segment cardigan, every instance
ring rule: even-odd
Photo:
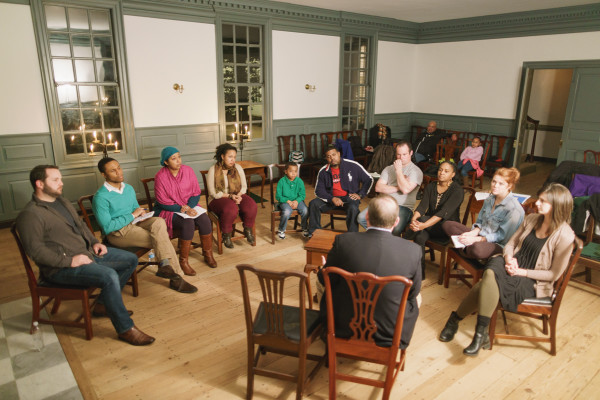
[[[207,188],[205,188],[209,194],[208,201],[209,205],[213,199],[219,199],[225,196],[229,193],[229,185],[227,177],[227,170],[223,170],[225,187],[225,191],[216,192],[215,185],[215,179],[214,175],[215,171],[215,165],[210,167],[207,176]],[[236,163],[235,166],[239,175],[241,183],[241,189],[238,194],[241,195],[245,194],[247,191],[247,186],[246,177],[243,169],[240,165]]]
[[[545,297],[550,297],[554,289],[553,283],[561,276],[567,266],[573,249],[572,245],[575,237],[574,232],[566,222],[558,227],[555,231],[551,233],[541,250],[533,270],[527,270],[527,277],[536,281],[535,287],[536,291],[536,297],[540,298]],[[508,256],[513,257],[520,249],[524,240],[535,227],[538,219],[542,217],[538,214],[530,214],[525,219],[523,223],[505,246],[504,251],[504,257]]]

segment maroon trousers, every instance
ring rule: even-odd
[[[257,203],[249,196],[243,193],[241,202],[238,206],[234,200],[227,198],[213,199],[208,206],[208,209],[219,217],[220,221],[220,226],[223,233],[231,233],[233,230],[233,224],[238,214],[242,220],[244,227],[249,228],[254,227],[257,213]]]
[[[486,259],[496,254],[502,254],[503,248],[496,243],[484,242],[477,242],[465,247],[464,250],[467,257],[477,259]],[[472,230],[460,223],[453,221],[447,221],[442,224],[442,228],[448,236],[459,235]]]

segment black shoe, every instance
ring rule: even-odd
[[[171,279],[175,278],[179,276],[168,263],[167,265],[160,266],[160,264],[156,273],[156,276],[167,279]]]
[[[183,293],[194,293],[198,291],[197,287],[196,287],[185,281],[182,277],[178,275],[177,278],[174,278],[170,280],[170,288],[178,292]]]
[[[234,248],[234,246],[231,240],[231,233],[222,233],[222,241],[225,246],[226,247],[232,249],[230,248]]]
[[[447,342],[452,341],[458,329],[459,322],[461,319],[456,312],[453,311],[451,314],[439,336],[439,340],[443,342]]]
[[[244,235],[246,239],[251,245],[255,245],[255,239],[252,232],[252,228],[244,227]]]
[[[477,323],[475,333],[473,339],[471,343],[468,347],[463,350],[463,354],[470,356],[477,356],[480,349],[490,349],[491,346],[488,329],[490,318],[478,315],[477,319]]]

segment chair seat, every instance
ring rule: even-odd
[[[300,324],[299,307],[283,305],[284,332],[289,339],[298,342],[300,341],[300,334],[299,330]],[[264,306],[264,302],[261,302],[258,309],[253,328],[254,334],[262,334],[268,331]],[[305,337],[310,336],[315,329],[320,325],[319,312],[315,310],[306,310],[306,330]]]
[[[550,306],[552,305],[552,301],[551,297],[544,297],[542,298],[533,298],[525,299],[522,303],[522,304],[527,305],[537,305]]]
[[[583,249],[581,255],[582,258],[587,258],[592,259],[598,261],[600,261],[600,243],[591,242],[587,244],[586,244]]]
[[[37,283],[38,287],[48,288],[67,289],[80,290],[84,290],[89,289],[89,286],[71,285],[61,284],[55,283],[45,280],[44,279],[40,277]]]
[[[435,238],[430,238],[429,237],[428,242],[432,242],[441,246],[446,246],[450,244],[450,239],[448,238],[441,238],[433,237]]]

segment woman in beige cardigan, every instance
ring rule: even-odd
[[[499,301],[505,310],[514,311],[524,299],[536,297],[540,298],[551,296],[554,282],[559,278],[568,264],[574,238],[574,233],[569,226],[573,203],[569,190],[560,184],[552,183],[540,191],[536,203],[538,213],[527,216],[522,224],[504,248],[503,257],[498,256],[490,259],[484,272],[482,280],[475,285],[456,311],[452,313],[439,337],[442,342],[451,341],[458,329],[458,322],[471,313],[478,311],[476,330],[471,344],[462,351],[465,355],[476,356],[481,348],[490,349],[488,330],[490,319]]]

